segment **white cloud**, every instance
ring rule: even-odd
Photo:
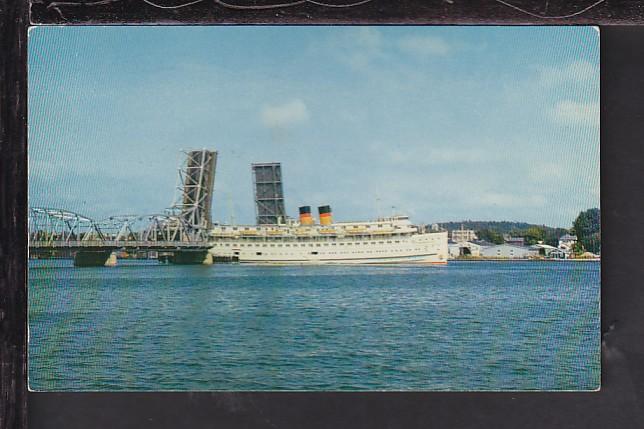
[[[365,49],[372,50],[370,51],[379,50],[382,44],[382,38],[380,32],[376,29],[372,27],[359,27],[356,31],[354,41],[355,39],[356,44]]]
[[[539,81],[545,86],[550,87],[558,85],[574,83],[587,85],[590,83],[599,83],[599,66],[584,60],[572,62],[564,66],[558,67],[552,67],[542,68],[539,72]]]
[[[468,166],[486,164],[507,160],[509,159],[507,154],[501,152],[488,150],[471,146],[455,143],[451,146],[428,147],[427,142],[408,142],[392,150],[392,147],[382,142],[378,142],[371,145],[376,152],[387,154],[387,162],[390,163],[404,164],[408,166],[417,165],[423,166],[430,165],[442,165],[449,164],[455,166]]]
[[[295,99],[285,103],[276,105],[269,105],[262,108],[261,115],[261,120],[264,125],[270,128],[283,128],[302,122],[308,121],[310,115],[306,105],[301,99]]]
[[[553,119],[560,124],[569,125],[599,125],[599,103],[595,102],[579,102],[568,100],[557,102],[552,112]]]
[[[345,52],[341,54],[343,58],[352,68],[361,70],[369,67],[372,61],[383,56],[383,47],[382,36],[378,30],[370,27],[361,27],[352,33],[350,41],[343,41]]]
[[[465,147],[463,148],[439,148],[429,149],[426,156],[430,162],[440,164],[448,163],[459,164],[478,164],[497,160],[499,157],[497,153],[492,153],[482,150],[470,147]]]
[[[311,49],[316,55],[325,50],[337,59],[357,71],[373,71],[374,63],[388,61],[393,53],[401,52],[414,57],[422,58],[439,55],[445,55],[452,51],[454,46],[441,37],[429,36],[403,36],[399,38],[388,36],[383,36],[382,32],[376,28],[370,27],[358,27],[327,40],[326,44],[314,43]]]
[[[404,52],[419,57],[425,57],[437,55],[444,55],[450,52],[450,45],[443,39],[438,37],[424,36],[409,36],[402,38],[399,42],[399,48]]]
[[[536,183],[545,183],[558,182],[565,178],[567,173],[566,166],[564,165],[553,163],[546,163],[540,162],[529,167],[526,171],[526,177],[532,180]]]

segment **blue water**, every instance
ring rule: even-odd
[[[123,260],[114,268],[72,268],[70,261],[31,261],[29,271],[29,388],[46,391],[83,390],[550,390],[591,390],[600,387],[600,264],[589,262],[452,262],[446,267],[365,266],[271,267],[231,265],[197,266],[176,266]]]

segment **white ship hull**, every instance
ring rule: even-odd
[[[323,237],[273,238],[269,240],[254,240],[250,237],[223,239],[216,241],[210,251],[214,257],[237,258],[240,263],[284,265],[325,264],[412,264],[443,265],[447,263],[448,249],[446,232],[431,232],[400,235],[348,237]]]

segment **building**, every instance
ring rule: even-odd
[[[571,254],[560,249],[557,249],[553,251],[547,256],[551,259],[567,259],[569,258]]]
[[[567,258],[568,252],[563,251],[563,250],[556,247],[545,244],[540,243],[530,246],[530,249],[535,252],[535,256],[539,256],[548,258],[559,259],[563,259]]]
[[[464,229],[462,225],[460,230],[453,230],[451,233],[451,240],[456,243],[470,242],[478,239],[474,230],[468,229]]]
[[[448,245],[448,254],[450,259],[461,257],[481,257],[481,250],[482,246],[471,242],[463,242],[459,243],[451,242]]]
[[[516,246],[508,244],[501,244],[499,245],[489,246],[481,248],[481,256],[488,258],[519,259],[526,259],[535,256],[535,252],[527,247]]]
[[[566,234],[559,238],[558,244],[558,248],[565,251],[566,252],[572,252],[577,242],[577,235]]]
[[[503,234],[504,242],[511,245],[520,246],[524,246],[525,242],[524,237],[513,237],[508,234]]]

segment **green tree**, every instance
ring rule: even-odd
[[[524,231],[522,235],[524,239],[525,244],[532,245],[544,240],[546,236],[546,232],[545,232],[544,228],[533,226]]]
[[[557,247],[559,239],[563,235],[571,233],[571,231],[567,229],[563,228],[546,228],[546,234],[544,242],[545,244]]]
[[[601,249],[601,230],[600,209],[596,208],[592,208],[580,213],[575,220],[573,226],[574,233],[576,234],[578,241],[583,247],[584,250],[594,253],[600,253]]]
[[[476,232],[479,239],[483,240],[488,241],[495,244],[503,244],[504,242],[503,235],[500,233],[491,229],[481,229]]]

